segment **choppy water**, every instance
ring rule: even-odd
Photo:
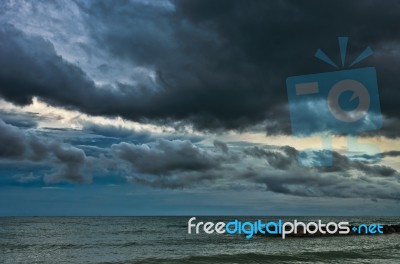
[[[248,240],[242,236],[220,235],[187,235],[187,222],[190,217],[51,217],[13,218],[0,218],[0,263],[144,263],[330,263],[400,263],[400,234],[365,236],[337,236],[305,238],[288,238],[284,240],[277,237],[258,237]],[[336,221],[345,220],[353,224],[365,222],[369,223],[394,224],[400,223],[400,218],[336,218],[303,217],[291,218],[285,217],[284,220],[297,219],[303,221],[315,221],[319,219],[326,221]],[[236,217],[202,217],[197,220],[217,221],[222,220],[227,221],[234,220]],[[259,218],[267,220],[276,220],[277,218]]]

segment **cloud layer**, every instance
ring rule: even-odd
[[[159,188],[178,189],[208,188],[213,189],[264,189],[271,192],[289,195],[309,197],[377,198],[399,200],[400,175],[394,168],[376,163],[376,159],[364,155],[351,158],[333,151],[333,166],[325,167],[305,167],[298,164],[299,151],[290,146],[280,147],[272,145],[229,145],[221,141],[214,141],[213,145],[195,144],[188,140],[153,139],[147,143],[131,143],[123,141],[104,147],[97,147],[95,152],[89,151],[89,156],[84,152],[85,146],[78,148],[60,141],[48,140],[31,132],[7,124],[0,121],[0,141],[3,147],[0,152],[0,161],[5,162],[17,161],[21,164],[31,163],[42,164],[49,167],[40,178],[48,185],[63,181],[77,183],[91,182],[92,175],[110,174],[121,177],[131,183]],[[398,156],[398,150],[379,154],[383,158]],[[316,157],[326,155],[326,151],[316,151]],[[27,177],[23,176],[19,182]],[[29,173],[30,178],[35,177]]]
[[[399,81],[396,71],[399,61],[396,43],[400,40],[397,31],[400,9],[394,0],[384,3],[347,1],[322,4],[316,1],[301,4],[293,1],[282,1],[278,3],[253,2],[245,5],[242,1],[176,1],[162,5],[150,5],[135,0],[125,4],[100,1],[89,3],[77,1],[71,14],[87,34],[83,43],[75,43],[85,51],[88,58],[101,51],[110,61],[115,60],[143,69],[141,74],[133,74],[131,82],[97,83],[85,72],[85,68],[68,62],[55,51],[53,44],[43,37],[24,32],[5,22],[1,24],[0,36],[1,42],[0,58],[4,67],[0,68],[0,94],[6,99],[18,104],[29,104],[33,95],[49,103],[95,115],[118,116],[141,122],[190,124],[199,129],[250,129],[255,125],[262,125],[269,134],[290,134],[285,79],[289,76],[333,70],[312,57],[316,49],[321,47],[335,59],[340,58],[335,37],[344,35],[351,36],[348,58],[353,59],[367,46],[372,46],[376,53],[364,63],[375,66],[378,71],[382,110],[385,117],[384,129],[378,132],[395,138],[399,131],[397,106],[398,96],[396,85]],[[106,75],[113,67],[106,62],[98,65],[98,72]],[[43,9],[50,8],[55,12],[68,12],[58,5],[39,4]],[[26,4],[33,15],[40,10]],[[7,14],[10,8],[4,5],[2,10]],[[61,24],[68,29],[59,30],[70,32],[67,24]],[[97,65],[91,65],[87,70],[92,71]]]
[[[86,156],[83,150],[64,143],[50,140],[46,140],[35,135],[23,131],[11,125],[9,125],[0,120],[0,142],[2,147],[0,151],[0,159],[5,160],[25,162],[42,162],[47,163],[51,166],[57,168],[49,174],[46,174],[44,178],[45,181],[50,183],[65,180],[72,182],[81,183],[91,181],[91,176],[85,176],[82,171],[86,161]]]

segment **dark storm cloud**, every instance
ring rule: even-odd
[[[158,174],[170,174],[178,171],[206,171],[219,166],[219,161],[211,156],[203,150],[197,147],[188,141],[170,141],[161,139],[153,144],[134,145],[123,142],[112,146],[112,149],[116,156],[132,164],[132,165],[139,173]]]
[[[289,115],[285,106],[287,102],[285,79],[289,76],[334,70],[313,57],[317,48],[322,48],[336,61],[340,61],[336,36],[350,36],[348,60],[354,59],[366,46],[371,45],[375,52],[374,56],[359,65],[377,66],[382,110],[388,120],[399,120],[397,102],[400,98],[396,88],[400,80],[396,70],[400,65],[398,46],[400,39],[397,28],[400,21],[400,8],[397,1],[376,2],[354,1],[307,2],[287,1],[268,2],[260,1],[172,1],[173,5],[155,6],[133,1],[112,3],[105,1],[86,2],[76,1],[80,9],[90,36],[97,44],[89,48],[106,50],[123,61],[130,61],[133,66],[145,67],[157,73],[153,83],[141,81],[134,85],[117,83],[112,87],[96,87],[80,68],[65,61],[56,54],[51,44],[39,37],[28,36],[9,25],[2,25],[0,33],[1,47],[0,94],[9,101],[20,104],[28,104],[33,96],[37,96],[50,103],[78,109],[89,114],[119,116],[138,121],[191,123],[200,129],[244,129],[264,121],[268,134],[290,133]],[[398,135],[399,129],[388,129],[386,122],[382,134],[393,136]]]
[[[386,152],[382,152],[380,155],[383,157],[396,157],[400,156],[400,151],[388,151]]]
[[[292,147],[260,146],[251,147],[238,145],[232,146],[220,141],[214,141],[214,147],[201,144],[194,144],[187,140],[170,140],[160,139],[146,143],[136,144],[123,142],[95,150],[98,154],[87,157],[82,150],[67,144],[48,140],[0,121],[0,142],[3,147],[0,150],[0,160],[7,162],[29,162],[46,165],[55,169],[43,177],[47,183],[54,183],[65,180],[78,183],[90,180],[89,174],[115,175],[124,177],[128,182],[159,188],[177,189],[184,188],[227,188],[241,186],[246,189],[258,188],[264,187],[267,191],[295,196],[318,197],[351,197],[399,200],[400,174],[393,168],[366,161],[351,159],[333,151],[333,167],[303,167],[299,165],[297,159],[299,151]],[[20,184],[35,182],[43,173],[42,169],[34,174],[14,175]],[[399,154],[397,150],[381,153],[381,157],[395,157]],[[327,153],[317,152],[317,157]]]
[[[373,165],[357,160],[353,160],[336,152],[333,152],[333,166],[321,167],[303,167],[298,165],[297,158],[299,151],[291,147],[270,147],[266,148],[258,147],[253,147],[243,150],[248,155],[261,159],[265,159],[271,167],[278,170],[265,170],[258,168],[252,168],[240,174],[239,178],[243,179],[247,181],[265,185],[268,191],[298,196],[313,197],[341,197],[345,198],[356,197],[390,199],[399,200],[400,176],[396,170],[387,166],[377,165]],[[318,152],[317,155],[326,155],[326,153]]]
[[[128,168],[122,173],[126,175],[127,180],[131,182],[150,186],[158,188],[188,188],[203,184],[206,182],[211,182],[218,178],[222,178],[225,166],[233,162],[233,158],[222,156],[218,153],[214,153],[206,150],[195,145],[189,141],[160,139],[155,142],[138,145],[131,144],[124,142],[112,146],[112,151],[115,156],[129,164]]]
[[[244,150],[245,153],[251,156],[259,158],[265,158],[270,165],[274,168],[284,170],[289,168],[293,163],[297,162],[298,151],[292,147],[288,146],[282,147],[278,149],[265,149],[255,146],[257,147],[248,148]]]
[[[58,182],[64,180],[80,183],[91,179],[84,176],[82,171],[86,161],[86,156],[83,150],[70,146],[63,145],[59,144],[54,144],[56,145],[52,145],[50,151],[54,155],[56,159],[56,163],[61,164],[62,168],[57,172],[53,174],[46,177],[45,180],[52,182]]]
[[[383,113],[390,117],[398,117],[396,85],[399,81],[395,70],[400,62],[400,57],[393,52],[400,37],[395,25],[400,22],[400,8],[396,0],[382,4],[374,2],[339,1],[323,3],[316,1],[303,2],[289,1],[270,2],[260,1],[174,1],[176,12],[162,9],[155,9],[135,3],[131,10],[110,4],[96,3],[86,10],[92,20],[89,23],[93,36],[114,54],[125,59],[154,68],[158,73],[166,93],[157,106],[172,118],[188,118],[201,128],[219,127],[238,128],[267,119],[268,133],[289,133],[288,112],[280,106],[287,103],[285,80],[287,76],[333,70],[317,60],[312,56],[317,48],[324,48],[337,62],[339,58],[336,36],[351,36],[348,58],[352,60],[369,44],[376,50],[375,56],[367,61],[368,65],[377,65],[380,81]],[[159,19],[146,24],[148,17],[153,15]],[[125,32],[129,28],[129,35]]]
[[[0,93],[3,98],[19,105],[23,105],[32,103],[32,97],[37,96],[50,103],[57,104],[67,107],[87,107],[86,111],[98,104],[96,108],[102,107],[106,102],[107,95],[113,97],[102,90],[97,91],[93,83],[80,68],[63,60],[63,58],[57,55],[52,44],[40,37],[27,35],[13,26],[8,24],[0,24],[0,59],[1,63],[0,72]]]
[[[267,191],[288,195],[309,197],[374,198],[399,200],[400,174],[393,168],[381,165],[370,164],[366,161],[354,160],[333,151],[333,167],[306,167],[299,165],[297,160],[299,151],[291,147],[262,146],[239,148],[229,148],[227,144],[223,145],[230,151],[224,152],[218,145],[214,148],[201,147],[194,145],[188,141],[177,141],[159,140],[155,142],[137,145],[124,142],[112,146],[111,150],[114,155],[124,162],[117,162],[115,165],[123,176],[130,182],[158,188],[174,189],[179,188],[192,188],[208,186],[207,188],[236,188],[240,186],[249,189],[258,189],[263,186]],[[327,154],[316,152],[317,156]]]
[[[372,165],[368,164],[367,160],[375,157],[366,157],[367,161],[362,161],[350,158],[335,151],[315,151],[316,158],[323,158],[328,156],[326,155],[331,155],[332,159],[332,166],[315,167],[315,170],[323,173],[328,172],[333,172],[337,173],[346,172],[352,170],[360,171],[368,175],[375,176],[380,176],[384,177],[396,175],[397,171],[391,167],[380,165]],[[265,149],[258,146],[244,149],[244,153],[251,156],[265,159],[271,167],[281,170],[289,170],[294,167],[298,167],[298,161],[299,151],[292,147],[288,146],[270,149]],[[388,155],[395,155],[398,151],[388,152]],[[385,153],[380,156],[385,157]]]
[[[368,160],[372,161],[371,163],[378,161],[379,161],[380,158],[392,157],[396,157],[400,156],[400,151],[394,150],[393,151],[389,151],[375,154],[376,155],[364,154],[357,155],[354,157],[364,159],[368,161]]]
[[[332,160],[333,166],[324,167],[320,171],[331,172],[336,172],[352,170],[356,170],[364,172],[368,175],[375,176],[391,176],[396,175],[397,171],[390,167],[381,165],[370,165],[364,161],[350,159],[346,156],[333,151],[332,154]]]
[[[86,156],[83,151],[75,147],[59,142],[49,141],[32,134],[27,133],[20,129],[11,125],[7,124],[0,120],[0,145],[2,146],[0,149],[0,159],[8,161],[21,161],[42,162],[47,163],[56,168],[56,171],[46,175],[43,180],[51,183],[65,180],[80,183],[90,180],[90,177],[84,176],[82,170],[86,161]]]
[[[0,119],[1,119],[6,123],[10,124],[17,127],[26,128],[33,128],[37,126],[37,121],[43,119],[43,117],[39,117],[39,115],[35,113],[23,113],[12,111],[8,111],[0,110]]]
[[[399,191],[400,185],[398,181],[389,181],[375,178],[361,177],[350,177],[347,173],[337,174],[328,173],[326,174],[317,174],[311,170],[306,170],[299,168],[295,170],[276,172],[250,171],[241,175],[242,179],[260,184],[264,184],[267,190],[272,192],[290,195],[306,197],[331,197],[352,198],[357,197],[374,199],[373,198],[400,200],[400,195]]]
[[[199,186],[203,186],[207,184],[213,183],[220,175],[218,172],[209,171],[204,173],[194,172],[183,172],[168,176],[168,177],[157,176],[149,177],[143,177],[143,175],[135,175],[131,177],[127,177],[128,181],[135,184],[139,184],[156,188],[167,189],[183,189],[194,188]]]
[[[229,149],[227,144],[223,142],[218,140],[214,140],[213,144],[214,144],[215,147],[220,149],[222,152],[227,153],[228,153]]]

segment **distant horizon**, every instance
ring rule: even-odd
[[[387,218],[385,217],[396,218],[400,218],[400,215],[235,215],[230,215],[0,215],[0,218],[15,217],[189,217],[187,218],[194,217],[259,217],[266,218],[287,217],[362,217],[373,218],[380,217]]]

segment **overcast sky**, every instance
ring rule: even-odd
[[[399,106],[400,60],[400,3],[396,1],[211,1],[166,1],[162,0],[100,1],[5,1],[0,6],[0,215],[221,215],[226,214],[291,215],[400,215],[400,110]],[[334,135],[333,140],[332,167],[303,167],[298,162],[299,153],[304,149],[321,147],[321,136],[310,133],[299,139],[292,135],[285,78],[292,76],[338,70],[315,58],[314,54],[319,48],[340,65],[340,54],[337,40],[339,36],[349,36],[347,59],[352,62],[368,45],[375,52],[354,68],[376,67],[383,128],[362,133],[358,140],[365,145],[349,152],[345,135]],[[332,132],[321,122],[328,113],[317,101],[309,107],[322,118],[308,120],[312,128],[324,133]],[[323,151],[315,151],[316,158],[327,154]]]

